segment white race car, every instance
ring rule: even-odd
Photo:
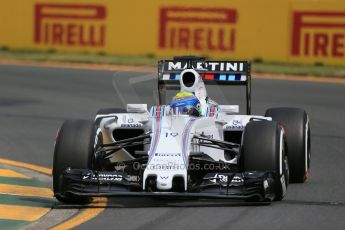
[[[303,183],[307,178],[310,165],[310,132],[308,115],[304,110],[296,108],[272,108],[267,110],[265,116],[251,115],[251,80],[249,63],[244,61],[206,61],[203,57],[183,56],[168,60],[163,60],[158,62],[158,84],[160,104],[148,109],[146,104],[128,104],[126,109],[116,108],[99,110],[94,121],[78,120],[66,120],[57,134],[54,155],[53,178],[54,195],[59,201],[69,203],[82,203],[90,201],[91,196],[133,196],[214,198],[259,201],[281,200],[285,195],[289,183]],[[219,105],[208,97],[205,84],[234,85],[245,85],[246,89],[247,114],[239,115],[239,105]],[[171,103],[165,104],[165,92],[171,89],[176,89],[180,91]]]

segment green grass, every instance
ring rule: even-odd
[[[4,205],[16,205],[27,206],[40,207],[51,208],[54,204],[56,202],[54,197],[48,198],[40,197],[20,196],[16,195],[0,194],[0,204]]]
[[[314,76],[333,77],[345,77],[345,66],[335,66],[309,65],[297,64],[275,63],[252,63],[252,68],[253,72],[260,73],[282,74],[293,75],[310,75]]]
[[[0,219],[0,225],[2,229],[11,230],[15,230],[20,228],[30,223],[29,221],[12,220],[10,220]]]
[[[158,59],[152,55],[144,56],[127,56],[111,55],[103,53],[60,53],[52,50],[46,52],[34,50],[10,50],[4,47],[0,51],[0,60],[13,60],[34,61],[38,62],[49,61],[56,62],[79,63],[108,64],[121,65],[156,65]],[[311,65],[293,64],[279,63],[257,62],[252,62],[252,69],[254,73],[267,73],[276,74],[299,75],[308,75],[328,77],[345,77],[345,66],[333,66]]]
[[[0,49],[0,60],[13,60],[36,61],[52,61],[56,62],[79,63],[84,63],[105,64],[128,65],[152,65],[156,64],[156,59],[152,57],[139,57],[125,56],[109,55],[102,53],[63,53],[51,51],[43,52],[44,51],[26,50],[16,50]]]
[[[30,186],[37,187],[46,188],[50,187],[50,184],[48,183],[43,182],[35,179],[29,178],[19,178],[1,177],[0,175],[0,184],[7,184],[25,186]]]

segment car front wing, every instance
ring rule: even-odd
[[[229,199],[238,200],[261,201],[271,201],[275,198],[273,186],[274,186],[274,175],[270,172],[260,172],[256,171],[236,173],[209,173],[205,175],[202,182],[197,185],[192,185],[188,187],[187,191],[183,192],[175,192],[159,191],[151,192],[142,190],[142,184],[139,177],[135,176],[130,176],[123,172],[95,171],[84,169],[72,169],[68,168],[62,174],[60,178],[60,193],[54,195],[64,196],[69,195],[81,197],[119,197],[117,196],[126,197],[135,196],[154,197],[189,198],[212,199]]]

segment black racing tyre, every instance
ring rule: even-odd
[[[244,131],[242,141],[242,146],[241,163],[242,161],[244,171],[259,171],[263,172],[267,171],[274,172],[274,179],[273,190],[275,194],[275,200],[281,200],[285,195],[288,183],[288,178],[289,176],[287,159],[285,155],[285,143],[283,131],[278,125],[278,123],[273,121],[252,121],[247,124]]]
[[[290,183],[303,183],[307,178],[309,174],[311,154],[310,137],[310,130],[309,119],[307,113],[303,109],[295,108],[271,108],[266,111],[265,116],[268,117],[272,117],[273,120],[276,121],[284,127],[287,143],[287,153],[289,162],[290,174]]]
[[[95,131],[95,127],[93,121],[81,120],[66,120],[63,124],[58,132],[54,151],[53,174],[53,190],[56,197],[59,201],[66,203],[85,203],[89,202],[90,198],[85,198],[66,196],[61,194],[61,189],[60,178],[61,174],[65,169],[69,167],[73,169],[92,169],[93,157],[94,151]]]

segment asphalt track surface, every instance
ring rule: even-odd
[[[268,229],[344,229],[345,223],[345,111],[345,84],[336,84],[274,80],[253,79],[253,114],[263,114],[266,108],[280,106],[291,106],[305,108],[310,116],[312,140],[312,158],[310,179],[304,184],[289,185],[287,197],[281,202],[275,202],[270,205],[254,206],[239,204],[195,201],[177,202],[166,200],[155,201],[143,199],[110,199],[106,210],[95,218],[77,227],[79,229]],[[57,129],[65,119],[78,118],[91,119],[99,108],[115,107],[120,103],[113,85],[113,72],[60,68],[49,68],[8,65],[0,65],[0,157],[52,168],[53,145]],[[150,97],[157,86],[154,81],[141,83],[141,96]],[[237,99],[237,95],[229,97],[233,100]],[[229,95],[233,91],[227,90]]]

